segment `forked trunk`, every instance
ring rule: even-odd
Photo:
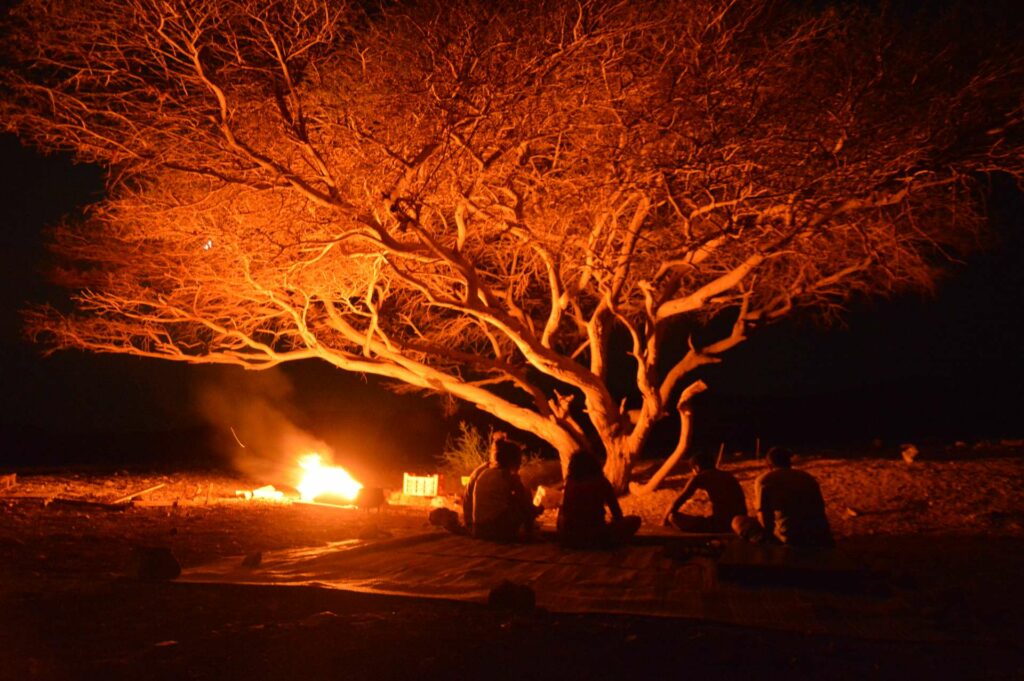
[[[617,494],[621,495],[627,493],[637,452],[631,449],[627,438],[617,438],[606,442],[606,460],[604,466],[604,474],[611,483]]]

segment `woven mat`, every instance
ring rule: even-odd
[[[258,568],[242,568],[240,556],[185,571],[178,581],[210,583],[304,585],[373,593],[484,602],[490,590],[504,579],[528,585],[535,590],[538,606],[559,613],[606,613],[691,618],[737,625],[892,640],[932,640],[949,638],[896,600],[786,588],[753,588],[721,583],[716,579],[714,561],[705,557],[683,560],[668,558],[666,548],[657,544],[625,547],[614,551],[568,551],[550,542],[508,545],[486,542],[446,533],[435,533],[369,543],[353,541],[312,548],[265,552]]]

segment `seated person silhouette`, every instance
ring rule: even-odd
[[[743,491],[735,475],[716,467],[716,454],[709,452],[701,452],[693,459],[696,471],[668,509],[663,519],[663,526],[673,525],[683,532],[702,533],[731,533],[733,519],[737,516],[746,516],[747,510]],[[711,516],[697,516],[679,512],[679,508],[699,490],[705,491],[711,503],[712,511]]]
[[[488,461],[475,468],[470,475],[463,494],[462,502],[464,523],[467,530],[471,531],[473,522],[473,497],[477,480],[483,472],[489,468],[497,467],[497,449],[500,443],[508,440],[507,434],[502,431],[494,431],[492,435],[488,450]]]
[[[470,530],[473,537],[495,541],[511,542],[532,531],[535,519],[541,511],[532,504],[530,497],[519,476],[522,459],[521,445],[510,440],[501,438],[494,441],[494,463],[482,470],[471,483]]]
[[[641,521],[640,516],[624,516],[611,484],[603,474],[599,463],[590,453],[578,452],[571,457],[567,470],[562,505],[557,518],[557,530],[560,543],[565,547],[582,549],[601,548],[613,548],[627,543],[640,527]],[[606,508],[610,511],[611,521],[606,523]]]
[[[777,447],[769,450],[766,455],[769,470],[755,480],[755,497],[754,504],[758,517],[740,516],[734,519],[733,528],[736,533],[752,542],[780,543],[791,546],[823,548],[835,545],[825,513],[824,503],[819,484],[810,474],[792,468],[790,451]]]

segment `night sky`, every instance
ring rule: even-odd
[[[694,436],[699,447],[725,440],[731,449],[751,449],[753,439],[809,447],[867,443],[878,437],[890,442],[1024,437],[1020,421],[1024,375],[1020,354],[1024,300],[1024,200],[1014,187],[999,183],[991,206],[999,244],[950,273],[933,295],[854,303],[842,327],[823,329],[796,318],[759,332],[704,375],[711,389],[699,399]],[[43,157],[6,135],[0,139],[0,161],[6,178],[0,210],[3,267],[0,369],[4,386],[0,416],[3,445],[0,463],[45,464],[108,458],[119,461],[165,455],[184,446],[200,461],[223,445],[224,424],[209,427],[195,404],[205,386],[227,382],[242,392],[258,393],[267,378],[231,367],[194,367],[156,360],[66,352],[47,358],[22,337],[19,311],[27,301],[46,300],[44,229],[103,195],[102,173],[59,156]],[[471,406],[446,419],[436,398],[391,395],[377,384],[313,362],[282,367],[279,378],[291,384],[291,392],[278,397],[279,406],[295,423],[328,441],[356,437],[364,451],[397,463],[429,460],[461,418],[480,418]],[[663,425],[653,447],[671,446],[673,424]]]

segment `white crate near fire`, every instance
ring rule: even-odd
[[[436,474],[427,476],[420,476],[403,473],[403,494],[407,496],[416,497],[434,497],[438,495],[440,491],[440,475]]]

